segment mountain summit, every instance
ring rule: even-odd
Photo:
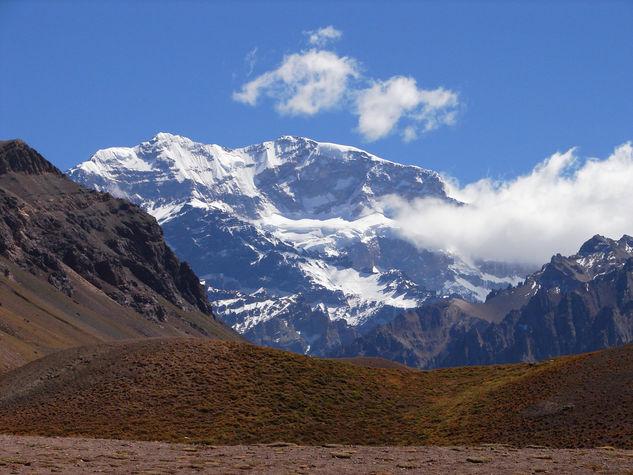
[[[391,196],[407,201],[428,196],[441,201],[451,200],[438,173],[385,160],[353,147],[320,142],[300,137],[282,136],[276,140],[237,149],[197,143],[181,136],[162,133],[132,148],[119,147],[100,150],[87,161],[68,171],[69,176],[81,184],[135,201],[159,221],[172,248],[204,278],[217,315],[254,342],[318,356],[351,341],[372,328],[426,301],[453,295],[482,301],[490,290],[521,281],[522,270],[506,266],[473,265],[447,253],[423,250],[401,237],[388,205]]]
[[[437,173],[417,167],[402,165],[384,160],[353,147],[318,142],[300,137],[283,136],[273,141],[234,150],[219,146],[196,143],[185,137],[160,132],[149,141],[132,148],[111,148],[99,151],[89,160],[68,171],[68,175],[81,182],[92,180],[92,185],[100,188],[113,187],[109,181],[116,181],[119,195],[139,199],[145,207],[152,201],[154,208],[169,206],[169,213],[165,208],[161,222],[174,218],[174,212],[186,204],[196,207],[228,211],[254,219],[281,214],[292,219],[317,218],[321,220],[331,218],[356,219],[378,209],[377,199],[395,193],[404,198],[431,196],[447,200],[442,180]]]

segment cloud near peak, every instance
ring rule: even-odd
[[[276,110],[283,115],[298,115],[311,116],[323,111],[342,109],[358,117],[357,131],[368,141],[374,141],[385,137],[395,132],[401,134],[403,141],[413,141],[423,134],[444,125],[455,124],[459,102],[457,93],[441,87],[430,90],[419,88],[413,77],[395,76],[383,81],[363,76],[360,65],[356,59],[320,48],[328,41],[340,38],[341,32],[332,26],[304,33],[309,36],[308,42],[315,47],[288,55],[276,69],[264,73],[243,85],[240,90],[233,93],[233,100],[255,107],[262,96],[271,99]]]
[[[519,262],[537,265],[546,263],[555,252],[570,255],[577,252],[581,244],[596,233],[617,239],[624,234],[633,234],[633,148],[630,142],[620,146],[605,160],[590,159],[580,164],[575,149],[553,155],[536,166],[531,173],[508,181],[480,180],[462,187],[450,178],[446,180],[448,194],[466,205],[451,204],[437,199],[423,199],[408,203],[393,197],[385,198],[382,204],[398,222],[403,235],[422,248],[442,249],[469,258]]]

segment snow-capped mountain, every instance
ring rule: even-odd
[[[132,200],[155,217],[162,226],[168,243],[204,279],[217,316],[257,343],[319,355],[345,343],[380,324],[389,322],[404,310],[417,307],[423,302],[452,295],[482,301],[490,290],[520,282],[523,270],[511,266],[468,263],[455,255],[419,249],[401,237],[397,226],[383,202],[392,195],[408,201],[422,196],[451,201],[437,172],[387,161],[356,148],[289,136],[239,149],[197,143],[181,136],[162,133],[132,148],[117,147],[98,151],[89,159],[66,173],[82,184]],[[495,273],[483,271],[494,267]]]

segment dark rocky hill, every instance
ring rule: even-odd
[[[161,228],[152,217],[130,202],[88,189],[71,181],[38,153],[20,140],[0,142],[0,322],[0,367],[12,367],[53,350],[81,343],[145,336],[200,336],[238,339],[237,334],[215,319],[203,287],[187,263],[180,262],[164,241]]]
[[[565,257],[558,254],[538,272],[531,275],[519,286],[491,293],[484,304],[471,303],[456,299],[431,304],[401,315],[389,324],[379,327],[349,345],[335,356],[379,356],[422,368],[465,365],[505,363],[540,360],[560,355],[580,353],[611,347],[633,341],[633,238],[625,235],[617,241],[596,235],[584,244],[576,255]]]

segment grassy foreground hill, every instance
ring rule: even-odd
[[[467,367],[427,371],[362,367],[344,362],[313,358],[243,343],[178,338],[141,340],[82,347],[52,354],[0,376],[0,431],[9,433],[200,442],[214,444],[264,443],[279,440],[304,444],[337,443],[370,444],[465,444],[486,442],[547,445],[557,447],[590,447],[603,444],[633,449],[633,395],[630,390],[633,380],[633,347],[629,345],[604,351],[549,360],[541,363],[482,367]]]

